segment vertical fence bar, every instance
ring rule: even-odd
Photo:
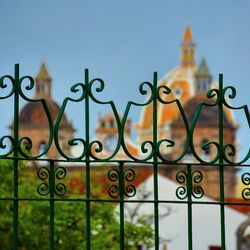
[[[188,249],[191,250],[193,249],[192,229],[192,167],[189,163],[187,166],[187,185],[188,203]]]
[[[54,200],[55,182],[55,176],[54,161],[50,161],[49,181],[50,195],[50,250],[54,250]]]
[[[15,64],[15,80],[14,107],[14,130],[13,134],[14,138],[14,177],[13,175],[14,181],[14,196],[13,207],[14,205],[13,212],[13,248],[14,250],[18,249],[18,161],[19,163],[18,158],[19,130],[19,64]]]
[[[220,204],[221,224],[221,246],[223,250],[227,249],[226,248],[225,239],[225,215],[224,196],[224,172],[223,147],[223,121],[223,74],[219,74],[219,93],[220,97],[219,106],[219,148],[220,152],[219,165],[220,186]]]
[[[120,250],[124,250],[125,249],[124,238],[124,173],[123,166],[124,166],[123,162],[120,162],[119,165],[119,181],[120,199]]]
[[[159,206],[158,199],[158,164],[157,145],[157,135],[158,131],[157,126],[158,126],[157,113],[157,101],[158,97],[157,88],[157,74],[158,73],[154,72],[153,79],[153,88],[154,92],[153,107],[153,140],[154,150],[153,162],[154,182],[154,216],[155,236],[155,250],[159,250],[159,211],[158,204]]]
[[[90,184],[90,169],[89,144],[90,139],[89,138],[89,73],[88,69],[85,69],[85,85],[86,89],[85,106],[85,134],[87,151],[86,156],[86,249],[89,250],[91,249],[91,245],[90,242],[91,238],[90,229]]]

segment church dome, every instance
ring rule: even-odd
[[[20,127],[27,127],[31,126],[42,127],[48,127],[48,119],[45,112],[44,108],[41,102],[33,102],[25,105],[22,110],[21,110],[19,119]],[[46,100],[47,105],[51,115],[53,121],[54,123],[59,113],[60,108],[58,104],[53,100],[49,99],[50,100]],[[63,114],[60,125],[62,127],[68,127],[73,129],[71,124],[67,119],[65,114]]]
[[[158,86],[166,86],[171,89],[171,93],[167,95],[161,95],[161,98],[165,101],[171,101],[177,98],[181,101],[182,105],[184,105],[190,97],[194,95],[194,68],[189,68],[179,67],[174,69],[164,76],[160,82]],[[179,114],[178,108],[176,104],[163,104],[158,102],[158,126],[163,127],[164,125],[172,120],[177,118]],[[152,104],[145,107],[142,113],[140,121],[137,125],[137,129],[147,129],[151,128],[153,123],[152,118]]]
[[[203,105],[198,118],[196,125],[205,126],[211,126],[218,127],[219,123],[219,119],[217,114],[218,114],[219,110],[217,105],[215,106],[207,106]],[[204,95],[198,94],[193,97],[187,101],[186,105],[184,107],[184,112],[188,122],[190,126],[195,115],[195,113],[198,107],[199,103],[203,102],[204,103],[213,104],[214,100],[206,98],[206,96]],[[231,114],[230,110],[225,109],[223,117],[223,121],[224,127],[227,126],[233,128],[235,127],[235,123],[231,120]],[[177,118],[174,122],[173,120],[172,126],[174,126],[183,125],[183,121],[182,117]]]
[[[209,102],[208,98],[206,96],[207,91],[212,88],[217,88],[218,84],[212,81],[212,77],[207,66],[205,59],[202,59],[198,67],[196,67],[195,56],[195,45],[193,41],[191,29],[187,27],[184,34],[181,47],[181,58],[179,66],[178,66],[165,75],[158,83],[158,87],[164,86],[170,89],[172,93],[165,94],[160,91],[160,95],[161,99],[167,102],[170,102],[178,99],[180,102],[190,123],[191,123],[192,119],[200,101]],[[159,101],[157,103],[158,116],[157,114],[158,136],[159,139],[171,134],[170,127],[173,123],[178,124],[178,122],[183,122],[180,117],[180,111],[176,102],[168,103],[166,104]],[[135,125],[138,133],[138,141],[142,142],[151,138],[152,136],[153,114],[153,105],[152,103],[143,108],[139,123]],[[211,107],[213,108],[203,106],[203,110],[200,114],[197,124],[218,126],[218,117],[214,116],[214,111],[217,107]],[[233,113],[230,109],[224,108],[224,125],[234,128],[235,124],[233,116]]]

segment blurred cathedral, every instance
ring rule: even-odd
[[[165,86],[171,89],[171,94],[161,96],[164,101],[180,100],[189,124],[190,126],[200,102],[210,103],[215,100],[207,98],[207,92],[212,88],[218,88],[218,84],[213,79],[205,59],[203,58],[197,67],[195,56],[196,48],[190,27],[188,25],[184,33],[181,46],[181,57],[179,65],[168,73],[158,82],[158,86]],[[157,116],[158,122],[158,140],[167,139],[174,141],[176,146],[163,148],[161,152],[168,159],[177,159],[181,154],[185,146],[187,136],[185,126],[178,107],[174,102],[170,104],[164,104],[159,101],[157,105],[158,112]],[[29,102],[24,106],[20,112],[19,123],[19,137],[29,137],[32,141],[33,146],[31,151],[32,155],[37,155],[45,149],[51,132],[48,125],[48,119],[45,113],[44,108],[40,102]],[[194,148],[200,158],[206,161],[213,159],[216,154],[216,147],[212,145],[202,148],[206,144],[213,141],[218,142],[219,135],[218,122],[218,107],[215,106],[211,107],[204,106],[195,125],[194,140]],[[141,145],[146,141],[152,140],[153,130],[153,106],[150,104],[142,108],[139,122],[134,126],[137,133],[137,140],[133,141],[131,134],[133,128],[131,120],[127,119],[123,135],[128,152],[136,158],[145,157],[145,152],[142,152]],[[98,158],[108,158],[116,148],[118,141],[118,127],[114,116],[111,112],[103,116],[100,115],[98,120],[94,139],[100,141],[103,145],[103,150],[98,153]],[[45,64],[43,62],[35,79],[36,80],[34,99],[45,98],[54,123],[59,113],[60,109],[59,105],[54,101],[51,91],[52,78],[49,74]],[[204,164],[198,168],[203,173],[203,179],[201,184],[206,196],[218,200],[220,199],[220,186],[219,171],[218,167],[207,166]],[[74,150],[77,148],[69,146],[68,140],[74,138],[75,129],[64,113],[60,122],[59,143],[62,150],[66,155],[70,154],[75,155]],[[232,111],[228,109],[224,109],[223,119],[224,125],[223,130],[223,136],[224,144],[231,144],[236,145],[236,134],[238,126],[234,118]],[[225,167],[224,171],[225,177],[224,181],[225,199],[232,200],[236,198],[237,179],[236,168],[230,167]],[[247,242],[246,237],[249,237],[250,219],[242,224],[237,232],[238,242],[238,249],[243,249],[240,244],[245,244],[249,250],[249,239]],[[171,164],[159,164],[159,173],[175,181],[176,177],[176,173],[180,170],[180,165]],[[143,175],[149,175],[148,167],[141,164],[136,166],[138,178],[142,181],[144,180]],[[50,149],[46,155],[47,158],[57,159],[61,157],[53,142]],[[188,150],[181,162],[192,163],[196,161],[192,154],[191,150]],[[114,159],[128,159],[127,154],[120,148]],[[13,124],[9,127],[13,130]]]
[[[205,59],[202,59],[198,67],[196,65],[195,54],[196,48],[190,27],[188,26],[185,31],[181,46],[181,57],[180,64],[164,76],[162,80],[157,84],[160,86],[166,86],[170,88],[172,92],[162,97],[164,101],[170,101],[175,99],[179,99],[186,115],[188,121],[190,126],[199,103],[203,101],[207,103],[212,101],[206,97],[207,91],[218,84],[214,82]],[[183,151],[187,136],[185,127],[177,105],[174,103],[165,105],[158,101],[158,141],[167,138],[175,142],[175,147],[165,147],[162,152],[168,159],[177,159]],[[48,125],[48,119],[41,102],[30,102],[25,105],[20,112],[19,125],[19,130],[20,137],[28,137],[32,140],[33,146],[31,151],[32,155],[37,155],[45,149],[51,132]],[[197,121],[194,136],[194,146],[197,153],[201,159],[209,160],[213,158],[216,153],[216,147],[209,146],[206,150],[202,150],[202,145],[212,141],[218,141],[218,107],[208,107],[204,106]],[[152,103],[142,108],[140,120],[135,126],[138,136],[136,143],[132,140],[131,135],[132,128],[130,119],[127,119],[124,131],[124,136],[128,152],[136,158],[144,157],[141,148],[141,144],[148,140],[152,140],[153,128],[153,124],[152,120],[153,114],[153,108]],[[104,158],[110,156],[117,146],[118,130],[114,115],[111,112],[106,115],[99,117],[97,127],[95,131],[95,139],[103,143],[103,150],[97,157]],[[48,72],[45,64],[42,63],[36,78],[34,99],[44,98],[46,101],[54,123],[60,110],[58,103],[53,100],[51,89],[52,79]],[[218,199],[220,193],[219,172],[217,167],[202,166],[203,180],[203,187],[206,194],[212,198]],[[65,114],[63,114],[60,125],[59,138],[60,147],[65,154],[74,154],[68,144],[68,140],[74,138],[74,129],[72,124],[68,120]],[[225,109],[223,118],[224,122],[224,143],[236,144],[236,139],[237,125],[235,121],[231,110]],[[225,198],[234,198],[236,189],[236,172],[235,168],[228,168],[225,172]],[[171,179],[175,181],[179,166],[175,165],[169,165],[161,168],[160,172]],[[46,156],[49,158],[59,158],[60,156],[53,143]],[[181,162],[194,162],[195,160],[189,150]],[[116,155],[114,159],[126,159],[127,155],[121,148]]]
[[[158,83],[158,86],[166,86],[171,89],[171,93],[161,97],[165,101],[171,101],[175,99],[179,99],[186,115],[188,121],[190,125],[200,102],[210,103],[215,100],[207,98],[206,93],[213,87],[218,88],[218,84],[213,79],[205,59],[203,58],[197,68],[195,57],[196,48],[190,27],[188,26],[185,31],[181,46],[181,59],[179,65],[164,76],[162,80]],[[177,159],[183,151],[187,136],[185,126],[176,102],[168,105],[158,102],[158,140],[166,139],[170,139],[175,142],[175,147],[166,147],[166,152],[163,151],[168,159]],[[195,150],[201,159],[210,160],[216,155],[216,147],[209,146],[205,151],[201,147],[211,141],[218,141],[219,136],[218,127],[218,107],[209,107],[203,106],[195,127],[194,140],[194,144]],[[153,104],[144,107],[142,111],[139,123],[135,126],[138,136],[136,145],[129,139],[130,133],[125,132],[125,140],[129,152],[138,158],[142,155],[140,147],[144,141],[152,140],[153,132]],[[104,145],[104,151],[101,155],[106,156],[110,154],[110,146],[105,148],[105,144],[112,144],[116,143],[117,131],[116,123],[114,117],[110,113],[105,116],[99,118],[98,126],[96,130],[96,139],[102,141]],[[205,194],[212,198],[218,199],[220,194],[220,190],[219,173],[218,168],[204,165],[201,170],[204,176],[202,183]],[[228,109],[224,109],[224,126],[223,131],[224,143],[236,144],[236,138],[237,124],[234,119],[232,111]],[[235,197],[236,185],[236,172],[235,168],[227,168],[225,172],[225,198],[231,198]],[[162,167],[160,172],[175,181],[179,166],[171,165],[167,165]],[[187,163],[196,162],[190,150],[181,161]],[[119,158],[127,156],[120,149]],[[127,126],[130,126],[130,121]],[[128,131],[132,130],[129,127]]]

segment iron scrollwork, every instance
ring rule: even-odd
[[[177,198],[183,200],[187,198],[192,196],[197,199],[199,199],[203,197],[204,196],[204,192],[203,188],[199,185],[202,181],[203,179],[203,175],[201,171],[196,170],[190,173],[182,170],[182,171],[177,172],[176,177],[177,182],[183,185],[176,189],[176,194]]]
[[[135,180],[136,174],[134,170],[130,168],[129,169],[121,170],[120,168],[120,170],[113,168],[108,171],[108,178],[110,181],[116,183],[111,185],[110,185],[108,189],[108,194],[113,198],[118,198],[118,197],[123,195],[130,198],[136,195],[136,189],[134,185],[130,183],[133,182]]]
[[[46,167],[42,167],[38,169],[37,174],[38,178],[43,182],[38,185],[37,190],[38,194],[42,196],[45,196],[49,194],[52,196],[56,195],[61,197],[65,195],[67,191],[66,185],[60,181],[66,177],[67,172],[65,168],[64,167],[50,168]]]
[[[242,191],[242,198],[245,200],[250,200],[250,173],[244,173],[243,175],[242,173],[241,179],[242,183],[246,186],[249,186],[245,188]]]

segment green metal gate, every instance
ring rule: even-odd
[[[81,93],[78,98],[65,98],[55,123],[53,120],[45,100],[33,100],[27,97],[22,88],[23,81],[30,82],[25,88],[26,92],[33,89],[35,82],[31,76],[20,77],[18,63],[15,67],[14,76],[6,75],[0,78],[0,86],[2,90],[8,87],[6,81],[11,83],[11,90],[0,100],[14,98],[14,107],[13,135],[2,136],[0,140],[0,147],[5,150],[8,145],[9,150],[0,156],[2,160],[8,160],[13,162],[13,174],[12,178],[13,190],[12,196],[1,194],[0,203],[9,202],[13,203],[12,219],[13,223],[12,238],[12,249],[19,249],[19,214],[20,202],[30,202],[41,203],[46,202],[49,206],[49,238],[42,240],[49,243],[49,249],[55,249],[55,204],[62,202],[78,203],[85,206],[85,227],[84,232],[87,243],[80,249],[91,249],[91,208],[93,203],[111,203],[119,205],[119,243],[120,249],[126,249],[125,242],[125,235],[124,206],[128,203],[150,203],[154,208],[154,248],[159,250],[159,205],[171,203],[171,200],[160,200],[158,194],[158,176],[159,166],[167,167],[173,165],[181,166],[182,170],[176,172],[176,181],[181,185],[176,191],[176,195],[179,200],[174,203],[187,204],[188,232],[188,250],[193,249],[192,225],[193,215],[192,208],[194,204],[210,205],[209,202],[199,201],[204,194],[201,184],[203,180],[202,166],[218,167],[219,171],[220,193],[220,199],[210,203],[220,208],[221,248],[226,250],[225,215],[225,205],[249,205],[246,201],[250,199],[250,181],[249,174],[242,175],[242,182],[247,186],[242,192],[242,202],[226,202],[225,197],[224,182],[225,178],[224,173],[225,167],[237,168],[238,167],[249,166],[247,162],[250,156],[250,150],[244,158],[238,162],[230,160],[236,155],[236,149],[234,145],[225,145],[223,141],[223,111],[225,107],[231,109],[243,109],[249,125],[250,119],[248,107],[244,106],[235,108],[231,106],[226,97],[226,92],[231,91],[228,97],[232,99],[236,97],[236,90],[232,87],[223,87],[223,76],[219,75],[219,88],[210,90],[206,97],[213,99],[212,103],[200,103],[190,125],[180,101],[176,99],[170,102],[166,101],[162,96],[170,94],[171,90],[164,86],[158,86],[157,73],[154,73],[152,82],[144,82],[139,86],[140,94],[149,96],[145,103],[137,103],[129,101],[121,120],[113,101],[105,102],[98,100],[93,93],[93,83],[99,84],[94,91],[101,92],[104,88],[104,82],[101,78],[89,79],[89,71],[85,70],[85,83],[78,83],[72,86],[71,93]],[[32,156],[28,153],[32,148],[32,142],[30,138],[19,138],[19,111],[20,97],[28,102],[38,102],[42,104],[47,117],[50,131],[50,136],[44,150],[38,155]],[[181,155],[176,159],[169,159],[161,154],[160,146],[164,142],[170,147],[174,146],[175,142],[169,139],[159,140],[157,122],[158,110],[158,103],[166,105],[174,103],[178,106],[187,134],[186,142]],[[98,141],[91,141],[90,134],[90,101],[98,104],[110,106],[115,117],[118,129],[118,143],[111,155],[105,159],[98,158],[95,153],[103,151],[103,144]],[[149,150],[146,146],[150,146],[150,152],[143,158],[137,158],[127,149],[124,137],[124,129],[132,106],[144,107],[151,104],[153,108],[152,140],[143,142],[140,149],[145,153]],[[59,141],[60,123],[66,107],[69,102],[81,102],[85,102],[85,134],[84,138],[76,138],[69,141],[69,145],[73,146],[81,142],[84,149],[81,155],[75,158],[64,153]],[[217,151],[216,155],[208,161],[201,159],[196,152],[193,137],[196,124],[203,106],[210,107],[217,106],[219,111],[218,118],[218,125],[219,135],[218,142],[207,142],[203,147],[204,151],[210,146],[216,147]],[[37,175],[40,182],[35,188],[39,196],[35,198],[20,197],[19,188],[20,162],[30,163],[36,161],[45,162],[47,166],[42,166],[37,169]],[[59,165],[64,162],[73,164],[77,163],[82,164],[86,186],[86,194],[81,198],[71,198],[65,195],[68,189],[65,183],[67,172],[67,168]],[[133,182],[137,179],[136,168],[133,168],[133,164],[142,164],[152,166],[154,187],[153,200],[139,200],[131,199],[136,193],[136,187]],[[106,177],[110,184],[106,192],[110,195],[109,199],[96,199],[91,196],[91,167],[97,164],[107,164],[111,166],[107,173]],[[48,159],[43,157],[49,150],[53,142],[63,159]],[[194,163],[183,163],[184,156],[191,151],[195,159]],[[126,153],[127,159],[120,160],[114,159],[120,148]],[[1,182],[5,181],[0,176]]]

